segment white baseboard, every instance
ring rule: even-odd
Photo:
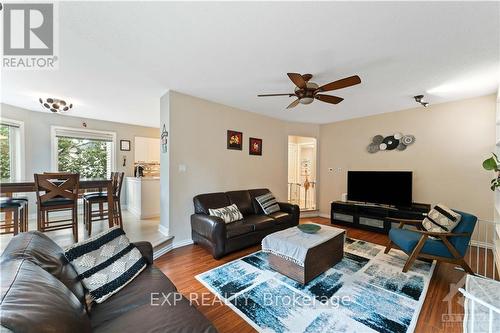
[[[154,260],[165,254],[169,252],[173,249],[172,242],[169,243],[169,244],[163,247],[162,247],[158,250],[153,252],[153,260]]]
[[[187,239],[185,240],[184,240],[176,242],[174,240],[173,245],[173,249],[188,245],[192,245],[193,244],[193,240],[191,239]]]
[[[156,259],[174,249],[184,246],[193,244],[193,243],[192,239],[188,239],[177,242],[173,240],[167,245],[158,250],[153,253],[153,259]]]
[[[319,216],[321,217],[330,219],[331,218],[330,214],[320,213]]]

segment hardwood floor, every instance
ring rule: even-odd
[[[261,246],[255,246],[229,255],[220,260],[216,260],[206,251],[199,246],[191,245],[175,249],[157,259],[155,263],[173,282],[181,293],[188,297],[195,294],[200,300],[202,292],[209,297],[207,302],[211,305],[199,305],[198,309],[208,318],[221,333],[228,332],[256,332],[253,328],[227,306],[222,304],[200,283],[196,280],[194,276],[233,260],[259,250]],[[433,277],[430,283],[426,298],[422,308],[415,332],[462,332],[463,300],[458,290],[465,274],[457,270],[450,264],[437,264]],[[359,239],[378,244],[385,245],[388,239],[386,235],[379,234],[357,229],[344,228],[347,232],[348,237]],[[329,219],[321,218],[303,218],[300,223],[312,222],[330,225]]]

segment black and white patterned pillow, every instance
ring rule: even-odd
[[[79,275],[78,276],[84,285],[88,290],[91,297],[96,303],[101,303],[128,284],[147,266],[147,262],[143,257],[138,249],[129,241],[124,232],[120,227],[116,226],[104,232],[94,236],[82,242],[77,243],[65,250],[65,255],[68,260],[73,266]]]
[[[225,223],[229,223],[237,221],[243,219],[243,215],[235,204],[232,204],[232,205],[224,207],[217,209],[209,209],[209,215],[219,217],[223,219]]]
[[[262,208],[265,214],[267,215],[281,210],[274,196],[271,192],[267,193],[267,194],[256,197],[255,199],[259,204]]]
[[[423,220],[422,225],[427,231],[433,232],[444,233],[451,232],[461,220],[461,215],[455,212],[449,208],[442,204],[438,204],[428,213],[426,218]]]

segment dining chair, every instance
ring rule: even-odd
[[[37,199],[37,229],[42,232],[52,231],[71,228],[73,233],[74,241],[78,243],[78,226],[77,222],[78,218],[77,206],[79,186],[79,174],[67,173],[46,173],[42,174],[34,174],[36,195]],[[71,211],[71,219],[50,220],[48,212],[54,212],[57,211]]]
[[[420,258],[440,261],[459,265],[468,273],[474,275],[473,271],[464,259],[467,252],[469,243],[477,221],[477,217],[473,215],[458,211],[454,211],[461,215],[461,220],[451,232],[431,232],[427,231],[423,228],[421,220],[389,219],[394,222],[399,222],[398,228],[391,228],[389,235],[389,241],[385,250],[385,254],[389,252],[391,248],[399,248],[409,256],[404,266],[402,271],[406,273],[411,267],[416,259]],[[404,225],[412,225],[416,230],[405,229]]]
[[[107,207],[107,211],[103,209],[104,203],[108,203],[108,196],[107,192],[103,192],[91,193],[83,195],[84,203],[84,216],[85,224],[89,237],[91,234],[92,222],[103,220],[108,218],[109,213],[113,214],[114,224],[123,228],[122,212],[120,200],[122,187],[124,178],[124,172],[112,172],[111,176],[113,196],[113,207]],[[98,204],[99,206],[97,210],[93,210],[93,204]]]
[[[6,234],[13,233],[13,235],[17,235],[20,232],[24,232],[28,230],[28,202],[27,198],[17,198],[5,197],[0,199],[0,213],[4,213],[4,220],[0,224],[0,234]]]

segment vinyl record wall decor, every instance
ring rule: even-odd
[[[379,151],[386,151],[395,150],[402,151],[415,142],[415,137],[412,135],[404,135],[399,132],[397,132],[392,135],[385,137],[381,135],[377,135],[372,138],[372,142],[367,146],[367,151],[370,153],[375,153]]]

